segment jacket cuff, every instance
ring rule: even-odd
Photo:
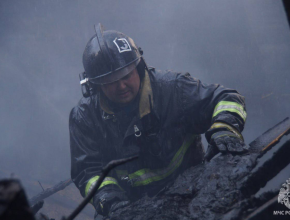
[[[224,123],[232,127],[238,131],[240,134],[243,131],[245,122],[240,116],[234,113],[230,112],[222,112],[212,118],[211,124],[218,122]]]
[[[127,201],[129,200],[125,192],[121,190],[115,185],[108,185],[106,186],[105,186],[101,189],[98,192],[94,197],[93,200],[93,205],[98,213],[102,215],[107,215],[109,212],[113,203],[120,201]]]
[[[105,177],[105,178],[101,184],[99,188],[99,190],[105,186],[108,185],[114,185],[118,186],[121,190],[123,190],[118,184],[117,180],[115,178],[111,177]],[[85,196],[87,196],[93,188],[98,180],[99,178],[99,176],[94,176],[96,177],[91,178],[86,185],[85,190]]]
[[[205,133],[205,136],[208,142],[209,143],[210,143],[212,135],[220,131],[228,131],[234,134],[238,137],[243,141],[244,141],[244,139],[240,132],[235,128],[235,127],[223,122],[217,122],[213,123],[209,130]]]

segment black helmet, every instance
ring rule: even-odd
[[[128,74],[135,68],[136,68],[141,59],[141,55],[139,50],[132,39],[124,34],[113,30],[108,31],[104,31],[103,25],[99,24],[96,28],[95,26],[96,33],[89,41],[87,44],[83,54],[83,64],[85,71],[85,78],[81,79],[81,84],[88,82],[99,85],[104,84],[115,82]]]

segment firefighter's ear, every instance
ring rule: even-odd
[[[100,86],[98,85],[93,84],[89,81],[85,72],[83,72],[79,74],[81,89],[83,96],[86,98],[92,95],[98,93],[96,92],[100,92]]]
[[[86,74],[87,73],[83,72],[79,74],[80,83],[81,87],[81,90],[84,97],[89,97],[90,95],[90,89],[88,79],[86,76]]]

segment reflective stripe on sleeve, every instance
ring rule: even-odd
[[[235,102],[225,101],[220,101],[216,106],[213,113],[213,118],[221,112],[226,111],[237,113],[245,122],[247,115],[246,111],[245,111],[243,106]]]
[[[85,189],[85,195],[87,196],[93,188],[94,187],[96,183],[99,178],[99,176],[94,176],[96,177],[91,178],[88,182]],[[112,184],[116,184],[120,188],[122,189],[118,184],[117,180],[114,178],[110,177],[106,177],[100,186],[99,189],[106,185]]]
[[[210,128],[210,129],[219,128],[226,128],[230,131],[232,132],[238,137],[242,140],[244,141],[243,136],[234,128],[229,125],[226,124],[221,122],[217,122],[213,124]]]
[[[146,185],[151,183],[155,181],[158,181],[165,178],[171,174],[179,167],[183,160],[185,154],[190,145],[193,143],[197,136],[198,135],[193,135],[188,138],[186,138],[183,144],[177,152],[167,167],[163,169],[152,170],[148,169],[142,169],[135,172],[131,174],[129,174],[129,178],[131,182],[133,187],[137,186]]]

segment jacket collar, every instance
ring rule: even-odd
[[[145,75],[141,83],[140,95],[139,106],[139,114],[140,118],[144,117],[144,116],[149,114],[153,108],[153,94],[150,79],[147,69],[145,69]],[[108,114],[113,115],[114,115],[114,113],[110,107],[107,104],[102,97],[103,96],[99,96],[100,98],[100,105],[103,111]]]

